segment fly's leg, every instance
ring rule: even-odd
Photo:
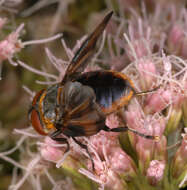
[[[71,138],[76,142],[74,143],[76,143],[82,148],[86,150],[86,151],[89,156],[92,163],[92,168],[94,172],[95,170],[95,168],[93,160],[91,155],[89,151],[88,150],[87,145],[83,144],[80,142],[74,137]]]
[[[67,145],[67,147],[64,153],[64,154],[70,150],[70,146],[69,143],[66,138],[56,137],[63,132],[59,131],[61,130],[56,130],[58,131],[54,131],[50,136],[52,140],[63,143],[63,144],[66,143]]]
[[[133,129],[126,127],[119,127],[110,129],[110,128],[106,126],[102,129],[105,131],[110,132],[124,132],[129,130],[130,131],[134,133],[147,139],[150,139],[157,140],[158,137],[157,136],[147,135],[139,132]]]

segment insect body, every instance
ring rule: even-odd
[[[111,129],[105,125],[105,120],[107,115],[116,111],[128,104],[129,101],[135,93],[132,81],[125,75],[119,72],[103,70],[84,73],[82,75],[82,72],[88,64],[88,59],[93,53],[97,39],[101,35],[112,15],[111,11],[104,19],[90,36],[85,40],[80,48],[76,53],[67,69],[64,77],[60,83],[40,91],[35,95],[30,112],[30,117],[32,125],[36,131],[42,135],[49,135],[52,139],[68,144],[67,151],[69,148],[69,144],[66,138],[59,137],[60,133],[68,137],[72,137],[76,143],[77,143],[89,153],[87,149],[87,146],[79,142],[75,137],[84,136],[90,136],[96,134],[101,130],[117,132],[129,130],[128,127],[122,127]],[[152,136],[141,134],[131,129],[134,132],[147,138],[153,138]],[[92,160],[93,168],[95,167]]]

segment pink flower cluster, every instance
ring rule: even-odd
[[[56,163],[57,168],[63,167],[75,176],[79,176],[78,171],[100,185],[99,189],[105,189],[118,190],[129,189],[133,186],[136,189],[178,189],[187,185],[187,136],[186,132],[187,122],[187,56],[186,52],[187,40],[187,12],[182,3],[175,7],[174,4],[160,0],[156,3],[153,1],[145,1],[140,7],[136,0],[131,1],[123,0],[119,6],[119,16],[115,15],[104,33],[98,50],[91,61],[91,63],[85,71],[91,71],[101,67],[99,63],[110,68],[121,72],[128,76],[133,81],[134,85],[135,94],[126,107],[108,116],[107,114],[105,124],[110,128],[115,128],[123,126],[127,126],[130,130],[125,133],[118,133],[101,131],[97,134],[88,138],[86,137],[81,137],[77,139],[87,146],[95,167],[93,171],[91,159],[88,153],[78,145],[70,138],[67,139],[70,145],[70,151],[66,152],[66,145],[58,143],[47,137],[34,136],[36,144],[38,145],[37,160],[33,159],[35,168],[38,163]],[[57,59],[47,48],[46,52],[50,60],[59,73],[58,76],[34,69],[19,60],[18,65],[47,78],[46,84],[52,84],[57,83],[64,74],[65,68],[71,59],[85,37],[83,37],[75,46],[72,50],[68,47],[63,39],[62,44],[67,54],[69,61]],[[0,60],[11,59],[15,52],[19,51],[23,45],[29,45],[29,41],[21,44],[18,39],[20,30],[11,34],[4,40],[0,44]],[[56,184],[47,171],[48,166],[40,164],[42,170],[56,188]],[[32,132],[28,134],[24,132],[25,136],[34,137]],[[124,120],[118,117],[118,112],[123,115]],[[145,137],[147,135],[154,137],[152,140]],[[5,160],[6,153],[0,155]],[[124,6],[124,2],[128,4],[128,8]],[[0,20],[0,28],[4,21]],[[22,168],[19,164],[15,163],[17,167]],[[151,12],[147,9],[154,7]],[[105,49],[105,42],[107,42],[107,46]],[[112,7],[110,3],[107,6]],[[143,134],[143,137],[137,133]]]
[[[128,75],[133,81],[137,95],[129,103],[128,107],[122,111],[125,119],[125,123],[120,120],[116,114],[108,115],[105,124],[111,128],[115,128],[122,125],[126,125],[131,129],[145,135],[151,135],[157,137],[153,140],[142,137],[130,131],[126,134],[122,134],[102,131],[88,139],[84,138],[79,139],[82,143],[86,144],[94,162],[95,170],[93,171],[91,160],[87,153],[77,145],[71,139],[67,139],[70,144],[70,153],[64,155],[64,149],[58,144],[52,141],[47,137],[39,148],[42,158],[49,161],[55,162],[57,166],[72,167],[77,170],[82,164],[88,169],[79,169],[80,172],[99,184],[102,190],[105,186],[110,189],[123,189],[128,187],[128,181],[139,188],[143,176],[146,185],[152,187],[159,187],[163,185],[166,169],[172,167],[171,175],[179,181],[175,185],[171,184],[171,187],[178,187],[186,184],[180,180],[185,178],[185,174],[186,170],[183,170],[182,165],[186,164],[185,151],[186,142],[184,137],[181,146],[178,139],[173,140],[171,147],[167,147],[169,142],[168,138],[179,131],[181,125],[185,125],[186,117],[186,82],[187,64],[182,53],[180,58],[178,53],[166,54],[165,51],[170,45],[166,42],[171,36],[166,40],[166,32],[170,31],[170,27],[165,26],[156,32],[154,23],[160,27],[161,24],[158,15],[159,11],[157,7],[154,19],[148,17],[129,20],[129,24],[127,30],[129,34],[124,33],[126,29],[123,23],[123,19],[119,18],[120,22],[116,34],[109,25],[107,29],[107,34],[103,34],[102,44],[93,61],[103,61],[104,64],[109,63],[112,69],[116,69]],[[107,61],[98,58],[104,43],[105,38],[107,39],[110,57]],[[71,59],[74,51],[81,45],[79,41],[73,51],[68,48],[63,40],[62,43],[71,61]],[[59,65],[58,61],[47,49],[47,54],[54,65]],[[173,154],[172,164],[169,165],[168,148]],[[94,65],[86,69],[86,71],[94,70],[99,65]],[[164,19],[167,20],[168,14],[174,14],[167,9]],[[172,151],[174,145],[179,147],[176,153]],[[64,70],[58,69],[60,77],[64,74]],[[113,50],[112,43],[115,43],[116,52]],[[120,54],[121,49],[125,50],[126,54]],[[113,24],[118,25],[113,19]],[[127,62],[129,62],[128,66],[124,67]],[[67,63],[63,60],[62,63]],[[124,42],[120,39],[123,38]]]
[[[16,65],[13,61],[12,59],[15,53],[19,52],[23,47],[20,40],[19,41],[19,37],[21,30],[22,30],[24,25],[23,24],[19,26],[15,32],[13,32],[7,36],[4,40],[0,41],[0,63],[1,63],[5,60],[10,60],[8,61],[14,65]],[[6,19],[4,18],[0,18],[0,30],[6,22]]]

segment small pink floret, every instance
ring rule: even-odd
[[[118,173],[121,173],[126,172],[126,174],[130,174],[127,172],[130,172],[132,169],[133,171],[132,162],[129,156],[119,147],[113,150],[113,154],[111,154],[110,158],[111,168],[112,170]]]
[[[59,143],[56,143],[58,142],[52,140],[50,137],[46,137],[44,141],[45,144],[43,145],[41,145],[41,149],[40,150],[41,154],[44,159],[52,162],[56,162],[62,158],[63,153],[62,149],[61,151],[59,147],[52,146]]]
[[[184,38],[184,33],[182,28],[179,24],[175,24],[170,31],[169,36],[169,43],[170,43],[174,46],[179,45],[182,41],[183,36]]]
[[[158,90],[157,92],[149,96],[148,97],[146,101],[146,103],[145,110],[149,113],[153,113],[162,111],[163,109],[167,107],[169,102],[172,101],[172,93],[168,90]]]
[[[140,75],[140,79],[141,85],[142,85],[144,89],[150,89],[154,83],[156,78],[155,76],[157,73],[155,65],[152,60],[146,59],[140,59],[138,62],[138,70],[141,76]]]
[[[162,180],[164,172],[165,167],[165,163],[162,161],[156,160],[152,160],[150,163],[149,168],[147,170],[147,177],[150,183],[150,184],[155,185],[160,181]]]
[[[13,33],[11,34],[7,37],[8,38],[0,42],[0,61],[3,61],[7,59],[11,59],[13,56],[13,54],[17,52],[22,48],[21,45],[20,40],[19,42],[17,34]]]

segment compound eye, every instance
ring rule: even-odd
[[[34,108],[31,112],[31,113],[30,117],[33,128],[40,134],[42,135],[46,135],[48,134],[44,131],[43,126],[39,117],[39,114]]]

